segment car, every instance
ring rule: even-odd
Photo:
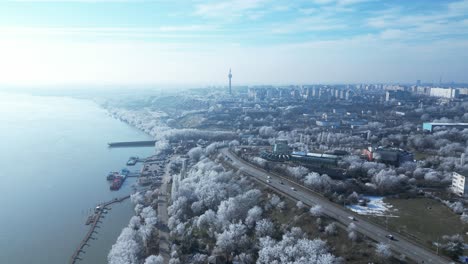
[[[271,183],[271,181],[269,180],[265,181],[268,183]]]
[[[267,176],[267,179],[271,179],[271,176]]]
[[[297,190],[293,187],[291,187],[291,190],[295,191]]]
[[[283,185],[284,185],[284,182],[282,181],[278,182]]]
[[[349,219],[353,221],[356,221],[356,218],[352,216],[348,216]]]
[[[391,240],[394,240],[394,236],[390,234],[386,235],[385,237]]]

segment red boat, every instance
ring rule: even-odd
[[[125,178],[121,176],[115,176],[110,187],[110,190],[119,190],[121,187],[123,183]]]

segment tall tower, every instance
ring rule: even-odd
[[[231,86],[231,82],[232,76],[231,70],[230,68],[228,76],[229,80],[229,94],[232,94]]]

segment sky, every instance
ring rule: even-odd
[[[232,67],[233,85],[262,84],[366,83],[376,82],[415,83],[417,79],[426,82],[438,82],[441,77],[443,81],[468,82],[468,0],[230,0],[0,0],[0,85],[62,85],[115,84],[146,85],[150,84],[226,85],[228,72]]]

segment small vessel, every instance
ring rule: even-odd
[[[137,163],[139,159],[137,155],[136,157],[130,157],[127,162],[127,166],[134,166],[136,163],[137,165]]]
[[[111,190],[119,190],[121,187],[123,183],[124,179],[124,177],[119,175],[120,176],[115,176],[111,184],[110,189]]]
[[[117,172],[109,172],[109,174],[108,174],[106,179],[109,181],[110,181],[114,180],[115,177],[119,175],[119,173]]]
[[[123,168],[120,173],[121,175],[128,176],[129,173],[130,175],[130,171],[126,168]]]

